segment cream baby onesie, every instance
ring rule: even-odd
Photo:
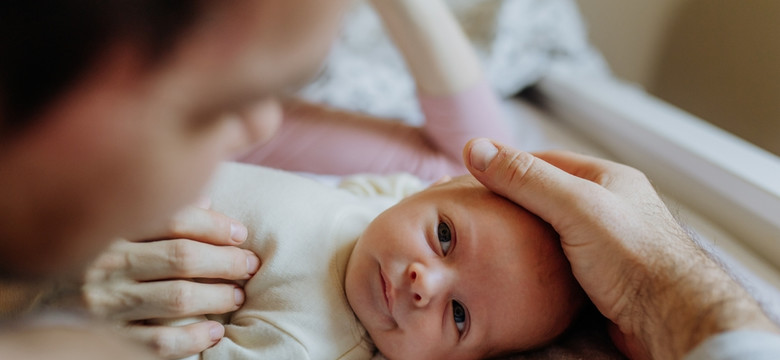
[[[212,208],[242,222],[250,232],[244,247],[253,251],[262,259],[261,269],[245,284],[246,300],[242,308],[227,316],[225,322],[225,337],[216,345],[200,354],[205,359],[370,359],[375,349],[348,304],[344,289],[346,265],[355,242],[366,227],[379,213],[410,193],[420,190],[422,186],[417,179],[407,175],[384,177],[355,178],[348,182],[349,191],[335,188],[290,173],[249,165],[229,163],[220,167],[210,192]]]

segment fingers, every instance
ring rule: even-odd
[[[126,243],[122,250],[125,255],[126,263],[124,270],[129,277],[138,281],[147,281],[174,278],[201,278],[235,280],[242,280],[249,279],[260,268],[260,259],[251,251],[230,246],[216,246],[183,239],[160,241],[150,243]]]
[[[217,212],[199,207],[195,206],[189,206],[176,214],[170,222],[168,233],[159,238],[184,238],[191,239],[215,245],[236,245],[242,243],[246,240],[248,233],[246,227],[239,222]]]
[[[581,201],[584,192],[606,192],[603,188],[590,181],[572,175],[526,152],[520,151],[486,139],[473,139],[466,144],[463,155],[466,166],[473,175],[488,188],[520,205],[541,217],[551,224],[560,226],[565,222],[567,213],[571,213],[574,208],[592,205]],[[589,213],[584,208],[576,213]]]
[[[127,283],[110,286],[101,285],[96,287],[85,286],[85,301],[87,306],[93,313],[102,314],[118,320],[129,321],[157,318],[175,318],[205,314],[219,314],[237,310],[244,301],[245,297],[243,290],[237,285],[233,284],[215,283],[211,284],[180,280],[139,283]]]
[[[260,269],[261,260],[251,251],[230,246],[217,246],[184,239],[140,243],[135,243],[124,241],[116,243],[105,253],[98,258],[88,271],[85,278],[87,282],[98,282],[123,277],[131,281],[151,281],[180,278],[200,278],[234,280],[247,280]]]
[[[534,153],[535,156],[568,173],[581,178],[589,180],[606,188],[612,192],[624,195],[629,195],[637,192],[637,183],[648,183],[647,178],[643,173],[631,167],[604,159],[589,156],[565,151],[549,151],[547,152]]]
[[[549,151],[533,153],[533,155],[570,174],[594,182],[603,186],[605,181],[604,174],[616,171],[621,165],[604,159],[596,158],[585,155],[564,151]]]
[[[197,354],[217,343],[224,334],[224,327],[216,321],[203,321],[187,325],[179,326],[151,326],[139,325],[127,327],[127,331],[130,336],[150,346],[160,357],[171,359],[177,359]]]
[[[152,318],[221,313],[236,310],[243,301],[243,292],[234,284],[208,284],[196,282],[188,279],[219,279],[234,280],[247,279],[260,268],[260,260],[250,251],[230,246],[216,246],[189,240],[167,240],[145,243],[117,242],[90,267],[86,274],[83,295],[89,309],[94,313],[122,320],[136,320]]]

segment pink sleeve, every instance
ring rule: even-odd
[[[286,114],[278,133],[266,144],[253,149],[237,160],[292,171],[303,171],[317,173],[342,175],[358,173],[379,173],[408,172],[428,180],[434,180],[444,175],[458,175],[466,173],[461,157],[462,146],[472,137],[485,136],[504,141],[508,132],[504,130],[499,105],[492,90],[483,82],[458,94],[442,97],[420,97],[420,103],[427,121],[422,128],[374,118],[370,116],[320,107],[306,106]]]
[[[461,161],[462,150],[468,140],[477,137],[484,137],[491,138],[504,143],[511,144],[511,135],[510,130],[503,118],[502,112],[499,100],[487,81],[484,80],[463,91],[452,95],[436,97],[421,95],[419,97],[420,106],[425,117],[423,128],[425,135],[434,146],[451,158]]]

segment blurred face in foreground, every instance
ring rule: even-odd
[[[248,121],[235,116],[222,116],[301,84],[317,69],[335,33],[344,1],[287,0],[207,2],[207,8],[197,22],[186,31],[158,64],[149,67],[138,43],[118,41],[106,48],[89,71],[52,102],[29,129],[0,143],[0,249],[0,276],[42,276],[86,262],[107,242],[119,236],[137,239],[160,234],[173,212],[195,199],[219,161],[234,154],[255,139],[265,137],[269,123],[277,122],[278,112],[254,108],[253,112],[270,116],[254,116]],[[274,106],[273,101],[260,101],[267,106]]]
[[[569,325],[582,300],[556,236],[549,226],[523,209],[486,189],[468,175],[428,189],[405,199],[376,218],[359,239],[349,261],[346,278],[346,293],[351,306],[381,352],[390,359],[476,359],[512,351],[534,348],[549,342]]]

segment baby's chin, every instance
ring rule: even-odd
[[[369,331],[368,333],[377,349],[377,352],[381,354],[388,360],[423,360],[436,359],[459,360],[476,360],[484,358],[484,353],[479,354],[475,349],[471,349],[466,346],[456,349],[435,348],[428,342],[418,336],[413,335],[403,336],[396,332],[373,334]]]
[[[384,344],[381,347],[379,344],[375,344],[377,347],[377,353],[382,355],[385,359],[390,360],[405,360],[428,359],[436,359],[441,357],[433,357],[429,354],[422,355],[421,353],[417,352],[411,352],[407,350],[404,350],[402,346],[395,346]]]
[[[483,357],[475,356],[470,357],[466,356],[456,356],[452,354],[437,354],[429,352],[423,352],[416,350],[401,350],[396,347],[384,347],[385,351],[378,347],[378,353],[388,360],[422,360],[437,359],[460,360],[478,360]]]

